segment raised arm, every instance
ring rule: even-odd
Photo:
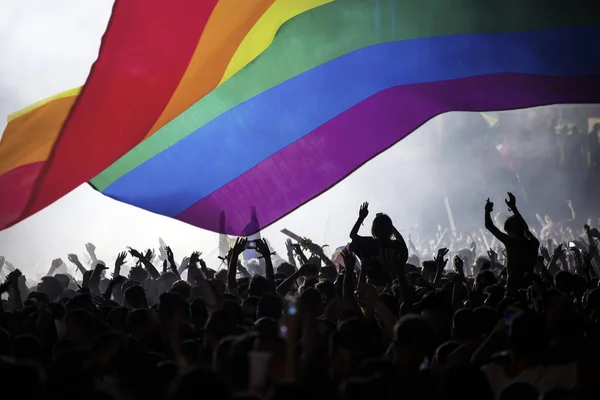
[[[530,230],[527,223],[520,213],[517,208],[516,201],[516,197],[510,192],[508,192],[508,199],[505,200],[506,203],[510,212],[512,212],[514,216],[518,218],[525,228],[525,234],[528,239],[533,239],[537,240]]]
[[[490,233],[504,244],[509,241],[508,235],[500,231],[495,225],[491,216],[493,209],[494,204],[488,198],[485,205],[485,227]]]
[[[271,256],[271,251],[265,239],[260,239],[256,241],[257,245],[256,251],[257,250],[265,260],[265,272],[266,278],[273,286],[273,290],[275,289],[274,284],[275,279],[274,276],[274,269]]]
[[[174,258],[174,254],[172,250],[169,246],[166,246],[165,249],[166,254],[168,263],[169,263],[170,269],[177,278],[179,281],[181,278],[180,273],[179,273],[177,264],[176,263]]]
[[[247,239],[243,238],[238,238],[234,246],[229,250],[228,264],[227,287],[228,292],[237,296],[237,282],[236,278],[237,268],[237,261],[240,255],[246,247],[247,243]]]
[[[148,273],[152,279],[157,279],[160,277],[160,273],[156,269],[152,263],[141,253],[138,251],[134,249],[130,248],[129,251],[132,257],[138,259]]]
[[[361,205],[359,212],[359,216],[350,234],[350,239],[354,240],[359,237],[358,232],[361,226],[364,222],[369,213],[368,206],[368,202],[366,202]]]
[[[356,288],[355,275],[355,270],[356,258],[355,254],[348,249],[344,249],[342,252],[342,256],[344,261],[345,268],[345,272],[343,281],[342,294],[342,298],[353,301],[354,297],[354,293]]]
[[[75,254],[69,254],[68,256],[68,260],[76,266],[78,271],[83,275],[87,270],[83,265],[78,258],[79,257]]]

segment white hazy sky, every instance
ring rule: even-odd
[[[83,84],[97,53],[101,37],[107,24],[113,1],[106,0],[0,0],[0,129],[4,129],[7,115],[32,103],[61,91]],[[172,246],[178,260],[195,249],[207,253],[217,246],[218,235],[111,200],[83,185],[67,196],[31,218],[7,230],[0,232],[0,253],[32,277],[48,270],[52,259],[60,257],[66,260],[66,253],[83,254],[85,242],[93,242],[101,259],[111,262],[116,254],[127,246],[142,248],[157,247],[159,236]],[[369,199],[373,212],[386,210],[396,221],[405,216],[395,215],[393,198],[399,194],[388,181],[395,160],[408,154],[414,135],[402,143],[371,162],[336,187],[263,232],[281,254],[285,237],[278,232],[284,227],[319,242],[337,246],[345,243],[361,202]],[[412,171],[406,171],[403,178],[413,182],[417,180]],[[414,222],[405,220],[398,226],[408,226]]]

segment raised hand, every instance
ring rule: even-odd
[[[189,260],[189,266],[192,267],[196,267],[200,259],[200,254],[198,251],[194,251],[190,257]]]
[[[171,250],[170,246],[166,246],[165,249],[167,257],[168,258],[173,258],[174,256],[172,249]]]
[[[508,199],[505,200],[506,203],[508,207],[508,210],[511,212],[516,209],[516,199],[514,195],[510,192],[508,192]]]
[[[368,216],[369,212],[368,208],[369,204],[368,202],[364,202],[360,207],[359,212],[359,218],[363,220]]]
[[[348,248],[347,248],[342,251],[341,255],[344,262],[344,265],[347,271],[351,273],[354,271],[356,260],[354,253],[349,250]]]
[[[434,260],[438,266],[440,268],[444,268],[446,265],[448,260],[444,257],[448,254],[449,250],[446,248],[440,248],[437,253],[437,254],[434,258]]]
[[[182,260],[180,264],[180,270],[183,271],[187,269],[189,265],[190,261],[190,257],[186,256],[182,259]]]
[[[233,247],[233,252],[230,254],[234,253],[238,255],[242,253],[245,249],[247,245],[248,241],[246,238],[239,237],[241,238],[237,238],[235,243]]]
[[[489,197],[486,201],[485,207],[485,211],[488,213],[491,213],[493,211],[494,203],[490,201]]]
[[[128,248],[130,255],[135,258],[139,260],[145,257],[137,250],[132,248]]]
[[[58,258],[54,260],[53,259],[51,266],[52,269],[54,270],[60,267],[63,263],[62,259]]]
[[[121,266],[125,264],[125,260],[127,256],[127,252],[124,251],[124,252],[119,253],[116,259],[115,263],[115,267],[116,269],[121,267]]]
[[[92,243],[86,243],[85,246],[86,249],[90,255],[95,253],[96,248],[94,244]]]
[[[77,255],[75,254],[68,254],[68,260],[72,263],[76,264],[80,263],[80,262]]]
[[[264,239],[258,239],[256,242],[256,251],[266,258],[266,257],[270,257],[271,253],[268,245]]]
[[[154,250],[150,249],[147,249],[144,255],[144,258],[150,262],[152,262],[155,256]]]
[[[547,248],[544,246],[540,246],[540,253],[544,259],[549,260],[551,258],[549,252],[548,248]]]
[[[459,276],[464,277],[464,261],[457,255],[456,255],[453,260],[454,267]]]
[[[167,254],[165,250],[165,247],[167,247],[162,245],[160,246],[159,247],[159,257],[162,261],[163,260],[167,259]]]
[[[565,248],[564,250],[563,245],[561,242],[555,249],[553,254],[555,258],[561,258],[565,253]]]

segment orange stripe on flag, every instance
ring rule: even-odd
[[[66,119],[70,110],[77,96],[71,95],[64,97],[58,97],[46,103],[23,114],[19,112],[17,117],[10,120],[4,132],[0,147],[0,175],[6,172],[27,164],[46,160],[58,135],[63,123]]]
[[[220,0],[213,12],[184,75],[165,109],[146,136],[147,138],[203,97],[218,85],[239,45],[250,30],[275,0],[254,0],[250,1],[228,0]]]

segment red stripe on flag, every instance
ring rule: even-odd
[[[0,175],[0,229],[10,226],[17,220],[22,212],[31,193],[34,183],[43,167],[44,161],[27,164],[19,167]]]
[[[106,32],[103,38],[98,59],[93,66],[83,90],[73,108],[34,187],[21,219],[31,215],[44,208],[95,176],[143,140],[166,106],[186,69],[213,9],[218,0],[117,0]]]

